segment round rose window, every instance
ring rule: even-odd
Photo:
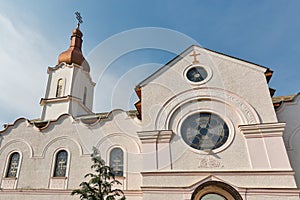
[[[199,113],[193,114],[186,118],[183,122],[181,126],[181,134],[183,139],[189,146],[198,150],[212,150],[216,149],[220,147],[227,141],[229,134],[229,129],[227,125],[218,115],[207,112],[203,112]]]

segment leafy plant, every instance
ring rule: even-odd
[[[122,190],[118,189],[113,189],[114,184],[122,184],[117,180],[115,180],[115,176],[111,171],[110,167],[105,165],[105,161],[101,157],[95,147],[93,147],[93,153],[91,154],[93,165],[92,163],[91,169],[94,170],[94,173],[89,173],[84,176],[84,178],[90,178],[88,182],[83,182],[79,185],[81,189],[76,189],[72,191],[71,195],[80,195],[80,199],[83,200],[124,200],[126,199]]]

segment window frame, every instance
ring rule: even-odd
[[[128,164],[124,161],[126,161],[125,157],[125,153],[126,151],[120,146],[113,146],[109,149],[108,154],[108,164],[110,168],[111,169],[112,169],[111,165],[111,153],[112,153],[114,149],[120,149],[122,152],[123,159],[122,174],[121,176],[119,175],[117,175],[113,174],[117,177],[121,177],[125,177],[126,168],[126,164]],[[110,171],[113,172],[112,170]]]
[[[219,181],[209,181],[200,185],[196,188],[192,194],[191,199],[192,200],[201,200],[202,198],[203,197],[208,194],[217,194],[223,197],[228,200],[243,200],[241,196],[238,191],[231,186],[223,182]]]
[[[11,151],[8,155],[6,159],[5,172],[3,175],[4,178],[7,179],[18,179],[20,173],[22,160],[22,155],[20,151]],[[16,174],[16,176],[8,176],[9,169],[10,167],[11,159],[13,155],[14,154],[16,153],[19,154],[18,166]]]
[[[69,150],[65,148],[60,148],[56,150],[55,151],[53,155],[52,162],[51,178],[68,178],[70,165],[70,161],[71,155]],[[56,166],[56,162],[59,151],[60,152],[62,151],[66,151],[67,155],[67,159],[66,168],[65,176],[55,176]]]
[[[55,95],[58,99],[58,97],[63,97],[63,90],[64,82],[63,78],[59,78],[57,81],[56,87],[56,91]],[[60,84],[61,81],[61,86]]]

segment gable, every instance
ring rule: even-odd
[[[137,88],[142,87],[146,85],[155,79],[160,76],[166,71],[171,68],[177,63],[184,59],[191,63],[193,63],[194,56],[190,55],[193,51],[199,52],[198,51],[202,52],[206,56],[216,56],[230,61],[236,63],[238,63],[247,67],[264,72],[266,75],[267,81],[269,81],[272,75],[272,71],[268,68],[261,65],[256,64],[252,62],[248,61],[238,58],[225,54],[205,48],[201,47],[197,45],[192,45],[171,60],[159,69],[137,85]],[[198,56],[201,57],[201,55]]]
[[[268,80],[272,74],[270,70],[262,66],[222,54],[196,46],[191,46],[160,69],[139,84],[136,89],[137,93],[141,100],[136,106],[141,114],[143,120],[143,124],[149,125],[149,128],[157,128],[155,124],[158,119],[161,108],[166,108],[169,102],[177,102],[179,107],[184,106],[182,102],[192,102],[191,99],[186,99],[179,102],[178,98],[183,94],[189,93],[194,94],[193,101],[199,101],[205,97],[205,100],[212,100],[212,94],[218,93],[226,99],[224,103],[228,105],[231,100],[229,96],[235,96],[242,102],[250,106],[243,106],[242,110],[247,107],[255,113],[262,122],[277,122],[272,102],[268,85]],[[194,78],[189,76],[194,73],[203,80],[189,80]],[[207,106],[212,106],[213,104],[207,102]],[[249,120],[253,122],[257,120]],[[170,116],[170,113],[165,114]],[[196,105],[200,105],[198,102]],[[173,100],[175,97],[176,101]]]

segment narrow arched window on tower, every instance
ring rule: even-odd
[[[68,159],[68,155],[67,151],[63,150],[59,150],[61,151],[58,151],[56,155],[55,162],[54,177],[65,177],[66,175],[67,165]]]
[[[19,167],[20,154],[16,152],[15,152],[10,155],[7,171],[6,176],[7,177],[17,177],[17,174]]]
[[[83,101],[83,104],[86,105],[87,89],[88,88],[84,87]]]
[[[123,152],[121,148],[117,147],[117,148],[112,149],[110,153],[110,164],[111,172],[116,176],[123,176],[124,164],[124,159]]]
[[[62,95],[63,81],[62,79],[59,79],[57,83],[56,97],[61,97]]]

